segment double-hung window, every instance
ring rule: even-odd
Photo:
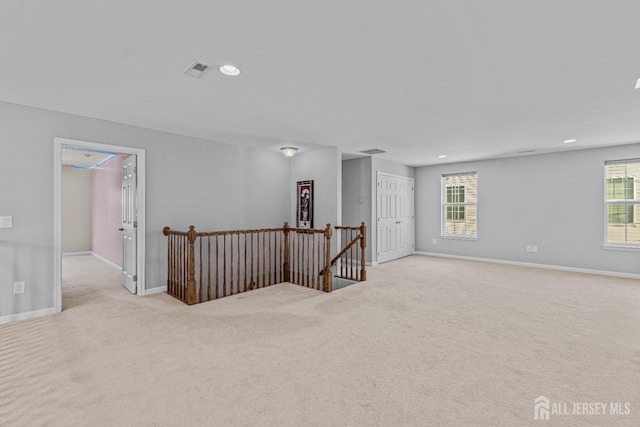
[[[443,237],[477,238],[477,202],[478,198],[477,185],[477,172],[468,172],[466,173],[446,174],[442,175],[442,190],[441,233]]]
[[[605,208],[606,226],[605,235],[607,244],[640,247],[640,188],[638,184],[640,180],[640,159],[626,160],[605,162]]]

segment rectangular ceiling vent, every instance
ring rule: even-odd
[[[386,151],[376,148],[371,148],[373,149],[369,149],[360,151],[362,153],[372,155],[384,153],[386,153]]]
[[[209,69],[209,66],[203,63],[196,61],[195,61],[189,65],[182,73],[196,78],[202,77],[201,76],[207,69]]]

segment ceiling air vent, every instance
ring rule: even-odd
[[[207,70],[209,69],[209,66],[203,63],[196,61],[195,61],[187,67],[182,73],[193,77],[198,78]]]
[[[380,149],[374,148],[370,149],[359,151],[362,153],[372,155],[379,154],[387,152],[385,151]]]

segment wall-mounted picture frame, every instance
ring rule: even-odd
[[[297,228],[306,228],[310,229],[313,228],[313,180],[297,181]]]

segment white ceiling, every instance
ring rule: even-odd
[[[413,166],[508,156],[531,149],[538,153],[640,141],[640,90],[633,90],[640,71],[640,0],[557,0],[409,1],[360,0],[338,1],[252,0],[20,1],[0,2],[0,100],[226,142],[275,150],[287,144],[311,150],[319,145],[340,146],[346,155],[374,147],[389,152],[378,156]],[[195,59],[213,66],[199,80],[180,73]],[[232,78],[216,71],[224,62],[239,66],[243,74]],[[578,139],[574,144],[561,144],[565,139]]]
[[[115,153],[107,153],[92,151],[87,151],[75,149],[63,149],[61,155],[61,164],[68,166],[77,166],[89,168],[102,162],[104,162],[111,157]]]

